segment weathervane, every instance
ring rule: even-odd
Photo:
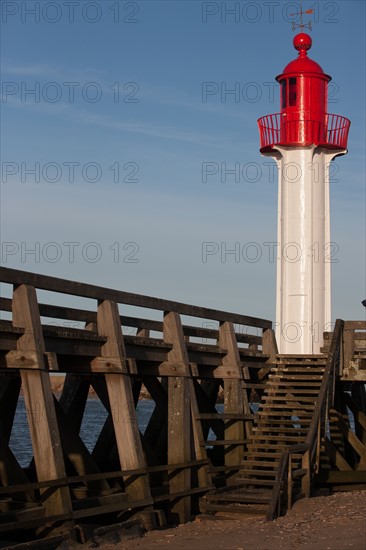
[[[300,11],[294,14],[290,14],[290,17],[298,16],[299,14],[300,18],[300,23],[298,23],[292,22],[292,29],[293,31],[298,28],[300,28],[302,32],[305,28],[307,28],[312,31],[312,25],[311,21],[310,21],[306,23],[303,22],[303,15],[307,14],[311,14],[314,13],[314,9],[310,9],[303,11],[302,8],[302,0],[300,0]]]

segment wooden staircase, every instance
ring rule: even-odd
[[[273,497],[273,491],[279,477],[281,466],[281,456],[291,446],[304,444],[306,439],[319,394],[327,359],[326,355],[278,355],[276,364],[272,367],[267,381],[259,411],[254,420],[253,429],[246,448],[242,465],[234,484],[205,495],[202,509],[208,513],[225,512],[267,514]],[[291,468],[292,474],[291,493],[297,489],[301,492],[301,479],[308,471],[302,468],[302,453],[291,454]],[[285,491],[282,486],[279,491]]]

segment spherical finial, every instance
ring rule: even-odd
[[[310,36],[308,34],[304,33],[299,33],[294,37],[293,42],[295,49],[299,51],[299,55],[300,54],[302,53],[306,55],[306,52],[311,48],[312,44],[312,40]]]

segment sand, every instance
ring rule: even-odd
[[[263,518],[243,517],[232,519],[197,519],[193,522],[169,529],[149,532],[144,537],[102,546],[104,550],[119,549],[124,550],[149,549],[214,550],[286,550],[290,549],[323,550],[366,550],[366,490],[357,492],[341,493],[301,500],[297,502],[289,513],[273,522],[266,522]]]

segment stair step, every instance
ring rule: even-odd
[[[285,442],[280,442],[280,444],[275,444],[263,443],[259,441],[254,441],[248,445],[248,451],[257,454],[257,452],[264,452],[266,451],[274,456],[281,456],[285,449],[289,447],[289,445],[284,443]]]
[[[265,383],[259,384],[261,383],[252,383],[242,382],[241,386],[242,386],[243,389],[264,389],[265,387]]]
[[[231,489],[228,487],[223,490],[218,490],[214,493],[207,493],[205,496],[206,501],[210,503],[214,501],[219,502],[248,502],[248,498],[251,502],[255,502],[268,503],[271,496],[271,489],[267,487],[259,488],[258,487],[248,488],[243,485],[243,483],[240,483],[240,487]]]
[[[241,469],[242,465],[225,465],[223,466],[213,466],[209,467],[209,471],[212,472],[229,472],[238,471]]]
[[[248,460],[243,460],[242,465],[241,467],[246,468],[251,466],[255,467],[255,468],[260,466],[260,467],[277,469],[279,462],[279,460],[268,461],[264,461],[251,459],[246,459]]]
[[[200,442],[200,447],[207,446],[219,446],[238,445],[242,445],[248,443],[249,439],[240,439],[236,440],[205,440]]]
[[[276,477],[277,473],[277,469],[269,470],[262,470],[252,469],[245,467],[247,468],[241,468],[237,478],[241,483],[247,476],[251,476],[253,475],[257,476],[270,477]]]
[[[243,463],[245,463],[245,457],[247,457],[252,460],[255,459],[260,458],[264,458],[268,459],[273,458],[276,462],[276,460],[279,461],[282,454],[282,450],[278,450],[278,452],[273,452],[262,450],[248,450],[244,455]],[[292,456],[294,460],[298,459],[301,459],[303,455],[299,454],[293,454]],[[255,446],[256,448],[259,446]],[[262,449],[261,445],[260,448]]]
[[[269,380],[279,380],[277,381],[284,380],[295,380],[299,383],[304,381],[314,381],[319,380],[319,383],[323,378],[324,377],[320,374],[308,374],[310,375],[306,376],[303,374],[295,375],[297,374],[293,374],[286,372],[282,372],[284,373],[277,373],[269,374],[268,376]]]
[[[279,365],[273,369],[272,368],[272,372],[286,372],[303,373],[307,374],[311,373],[318,374],[324,373],[325,369],[326,368],[322,365],[317,366],[317,365],[302,366],[296,365]]]
[[[316,399],[313,397],[299,396],[295,396],[291,394],[288,393],[282,396],[272,395],[266,395],[262,398],[264,402],[275,401],[297,402],[301,403],[305,402],[306,403],[315,403]]]
[[[288,434],[281,435],[263,434],[257,433],[259,434],[253,434],[251,437],[251,441],[258,441],[262,440],[267,441],[282,441],[286,443],[292,444],[292,443],[305,441],[305,437],[304,435],[300,436]]]
[[[275,445],[268,445],[261,443],[253,444],[253,446],[248,449],[248,456],[251,455],[251,457],[257,459],[262,458],[280,460],[282,454],[292,445],[287,445],[280,442]],[[296,460],[302,458],[301,453],[292,455]]]
[[[302,389],[307,389],[320,388],[321,384],[320,383],[315,381],[303,382],[296,383],[295,381],[291,382],[292,381],[288,382],[280,380],[276,381],[270,380],[266,383],[265,388],[272,387],[282,387],[280,386],[288,387],[292,387]]]
[[[256,426],[260,426],[265,428],[269,428],[272,426],[275,428],[279,427],[283,425],[287,426],[291,426],[296,429],[302,429],[306,427],[300,425],[304,424],[309,425],[312,419],[292,420],[275,419],[269,420],[260,418],[260,420],[256,425]],[[300,428],[296,428],[296,426],[300,426]]]
[[[282,418],[276,418],[278,417],[273,418],[268,416],[264,416],[259,417],[258,421],[255,425],[255,427],[261,427],[259,426],[267,427],[271,426],[276,427],[287,426],[296,428],[298,427],[303,428],[309,426],[311,422],[311,417],[306,418],[294,419],[290,419],[287,415],[286,419]]]
[[[296,415],[292,410],[283,410],[279,411],[270,409],[269,405],[265,405],[265,407],[258,414],[257,423],[263,419],[267,420],[271,419],[275,416],[275,420],[280,420],[284,417],[286,418],[291,417],[290,420],[296,422],[311,420],[312,416],[312,412],[302,411],[297,411]]]
[[[261,514],[265,515],[266,514],[269,502],[269,498],[268,500],[257,500],[257,502],[253,501],[248,502],[248,503],[235,506],[236,505],[219,505],[206,503],[205,507],[207,512],[212,512],[210,513],[218,512],[222,512],[242,514],[247,514],[256,515]]]
[[[295,401],[291,404],[283,403],[268,403],[262,404],[260,405],[261,411],[265,412],[272,411],[272,409],[285,409],[300,412],[300,415],[303,410],[309,411],[313,411],[315,403],[311,405],[302,404],[297,401]],[[296,403],[298,403],[299,404],[297,406]]]
[[[301,431],[303,434],[307,434],[308,430],[308,428],[295,428],[271,427],[261,426],[261,425],[252,429],[255,434],[262,434],[264,435],[268,433],[273,435],[277,433],[292,434],[299,434]]]
[[[311,388],[307,389],[303,389],[295,388],[297,389],[284,388],[280,388],[277,386],[272,386],[270,387],[266,387],[264,394],[267,395],[274,393],[278,395],[284,394],[285,395],[289,394],[294,396],[299,395],[299,396],[306,395],[318,395],[319,393],[319,389],[315,389]]]
[[[201,413],[203,414],[196,415],[195,418],[197,420],[251,420],[255,418],[257,416],[254,414],[245,414],[225,413]]]
[[[326,361],[327,357],[322,354],[276,354],[276,359],[281,362],[293,361],[294,360],[295,362],[302,361]]]
[[[275,483],[275,479],[266,479],[250,478],[240,477],[240,483],[244,483],[250,486],[257,486],[261,487],[268,486],[273,486]]]

